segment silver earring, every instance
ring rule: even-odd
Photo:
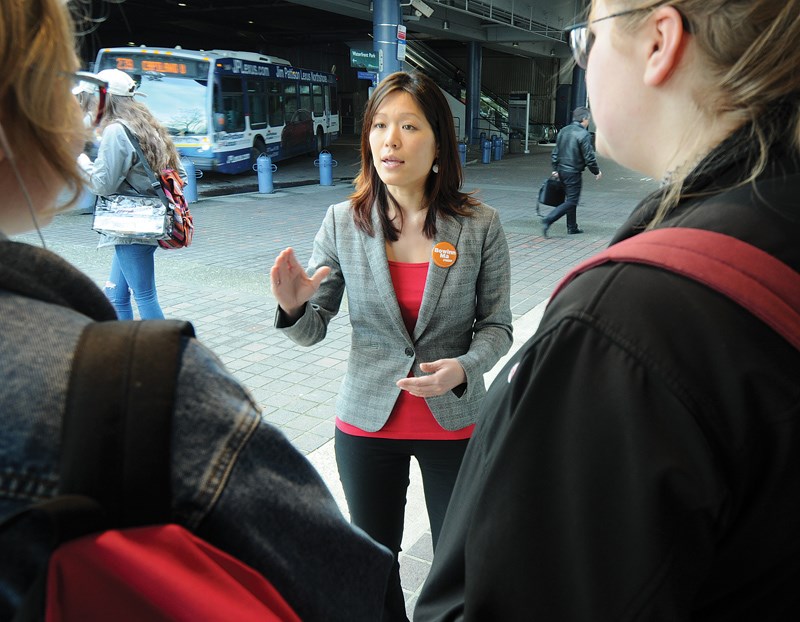
[[[437,164],[433,164],[432,168],[432,172],[435,174],[438,174],[439,170],[439,165]]]

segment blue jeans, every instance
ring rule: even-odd
[[[133,319],[133,310],[131,304],[131,292],[132,290],[141,319],[164,319],[164,315],[158,301],[154,270],[154,254],[157,246],[141,244],[124,244],[115,246],[115,253],[112,263],[110,275],[104,291],[117,312],[119,319]]]
[[[563,203],[555,208],[543,218],[542,222],[550,225],[566,214],[567,228],[569,232],[578,229],[576,218],[576,212],[582,188],[582,173],[563,172],[559,171],[559,176],[565,187],[565,199]]]

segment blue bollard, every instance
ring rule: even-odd
[[[264,154],[258,156],[255,166],[253,164],[253,169],[257,171],[258,177],[258,192],[268,194],[274,192],[273,179],[273,172],[277,171],[277,166],[272,163],[270,157]]]
[[[322,150],[319,155],[319,159],[315,160],[314,164],[320,168],[320,185],[327,186],[333,186],[332,171],[332,167],[337,166],[338,162],[332,159],[331,153],[326,150]]]
[[[482,163],[486,164],[490,163],[491,159],[492,144],[490,140],[484,139],[482,143]]]
[[[502,137],[497,136],[493,138],[494,155],[493,153],[494,160],[501,160],[503,155],[504,143]]]
[[[199,171],[199,176],[194,162],[188,158],[183,157],[181,162],[186,172],[187,180],[184,189],[184,195],[188,204],[195,203],[198,201],[197,178],[202,175],[202,171]]]
[[[458,143],[458,149],[460,161],[462,166],[465,166],[466,162],[466,158],[467,146],[465,143]]]

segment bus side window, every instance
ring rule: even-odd
[[[242,80],[239,78],[231,78],[223,77],[221,80],[221,97],[218,103],[221,101],[222,109],[217,111],[223,113],[225,117],[225,132],[239,132],[244,131],[243,97]]]
[[[273,127],[279,127],[284,125],[284,113],[283,92],[281,84],[276,81],[269,81],[268,86],[269,116],[269,125]]]
[[[271,127],[280,127],[283,123],[283,91],[279,82],[275,82],[274,80],[270,80],[267,84],[267,111],[269,115],[268,120]]]
[[[287,123],[291,120],[298,107],[297,90],[297,84],[286,84],[284,91],[285,96],[284,103],[284,122]]]
[[[312,106],[311,85],[307,83],[301,83],[300,86],[300,109],[311,111],[312,110]]]
[[[313,112],[314,116],[322,116],[325,112],[325,103],[322,84],[321,86],[316,84],[312,86],[313,102]]]
[[[265,91],[266,85],[263,81],[257,80],[247,80],[248,101],[250,120],[250,124],[251,128],[260,128],[266,126],[267,122],[267,97]]]

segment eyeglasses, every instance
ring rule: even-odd
[[[72,86],[72,93],[78,98],[87,119],[94,128],[99,125],[103,117],[106,107],[108,87],[108,83],[87,72],[80,71],[64,74],[71,80]]]
[[[633,14],[640,12],[652,10],[675,0],[664,0],[648,6],[636,8],[623,11],[592,20],[575,24],[564,29],[564,31],[569,33],[569,42],[575,62],[582,68],[586,70],[589,54],[595,40],[595,34],[590,30],[590,26],[598,22],[617,17]],[[679,11],[681,15],[684,30],[690,34],[692,31],[691,24],[685,16]]]

